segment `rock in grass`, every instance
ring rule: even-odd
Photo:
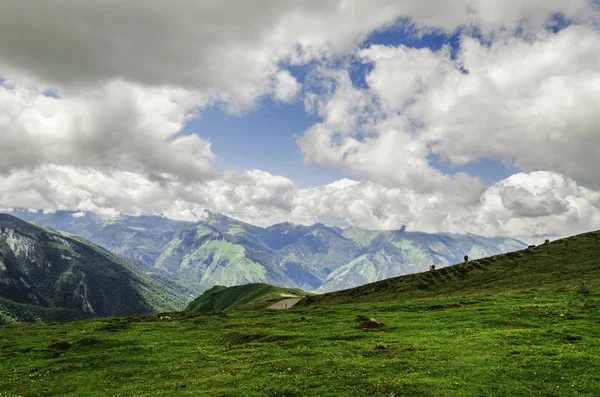
[[[53,341],[55,342],[51,342],[48,346],[48,348],[62,350],[66,350],[70,348],[71,347],[71,343],[64,341]]]
[[[358,329],[362,329],[366,330],[376,328],[380,328],[385,326],[386,325],[382,323],[373,318],[370,318],[370,319],[362,321],[356,328]]]

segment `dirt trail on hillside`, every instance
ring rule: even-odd
[[[290,298],[278,302],[268,307],[267,309],[279,310],[283,310],[288,309],[296,305],[303,298]]]

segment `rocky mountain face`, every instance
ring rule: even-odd
[[[25,305],[49,309],[55,308],[68,309],[78,313],[93,316],[106,316],[145,313],[166,310],[180,310],[189,300],[190,292],[157,272],[148,272],[145,265],[133,263],[78,237],[31,224],[9,215],[0,214],[0,297],[3,303],[0,307],[0,316],[10,317],[7,307],[21,307]]]
[[[169,220],[161,217],[122,217],[118,219],[106,220],[91,214],[83,215],[66,212],[47,214],[18,211],[16,215],[37,223],[79,235],[120,255],[140,260],[154,270],[161,270],[196,293],[204,291],[215,285],[231,286],[248,283],[266,283],[312,291],[331,291],[353,287],[385,278],[425,271],[433,263],[439,268],[463,261],[464,254],[473,259],[521,249],[527,245],[517,240],[499,237],[490,238],[469,234],[433,234],[405,231],[372,231],[356,228],[327,227],[321,224],[306,226],[283,223],[264,228],[251,225],[217,214],[210,214],[206,220],[194,223]]]

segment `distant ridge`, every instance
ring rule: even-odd
[[[149,269],[165,272],[172,280],[183,284],[197,295],[217,285],[230,286],[252,283],[264,283],[302,289],[306,291],[326,292],[350,288],[383,279],[427,270],[432,263],[438,268],[461,262],[465,254],[474,259],[521,249],[527,245],[515,239],[500,237],[484,237],[471,234],[425,233],[408,231],[404,228],[390,231],[375,231],[351,227],[344,229],[324,225],[320,223],[308,226],[282,223],[263,228],[245,223],[223,215],[210,213],[205,220],[197,222],[182,222],[154,216],[124,216],[114,219],[104,219],[96,215],[61,211],[51,214],[16,211],[18,215],[29,221],[83,237],[117,254],[145,263]]]

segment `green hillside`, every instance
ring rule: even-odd
[[[5,324],[19,322],[44,323],[56,322],[75,321],[86,319],[92,317],[91,315],[72,309],[43,307],[41,306],[17,303],[7,299],[0,298],[0,324]]]
[[[19,321],[53,321],[98,316],[150,313],[158,311],[182,309],[187,303],[189,292],[159,272],[149,272],[137,263],[128,261],[104,249],[78,237],[31,224],[9,215],[0,214],[0,299],[0,323]]]
[[[600,286],[600,230],[550,242],[523,250],[471,261],[433,271],[392,278],[354,288],[311,297],[302,301],[300,305],[326,305],[330,304],[440,297],[532,291],[562,291],[580,288],[597,290]]]
[[[174,279],[199,293],[217,285],[231,286],[249,283],[269,282],[279,284],[295,284],[292,280],[288,279],[276,266],[274,255],[258,242],[247,236],[243,243],[238,242],[242,236],[231,236],[223,234],[213,227],[208,225],[200,224],[194,228],[178,234],[165,246],[161,254],[154,263],[154,267],[168,273]]]
[[[187,306],[186,311],[201,313],[214,312],[218,312],[234,308],[243,309],[263,309],[283,299],[308,296],[309,294],[299,289],[278,287],[266,284],[257,283],[249,284],[231,287],[216,286],[206,291]]]

